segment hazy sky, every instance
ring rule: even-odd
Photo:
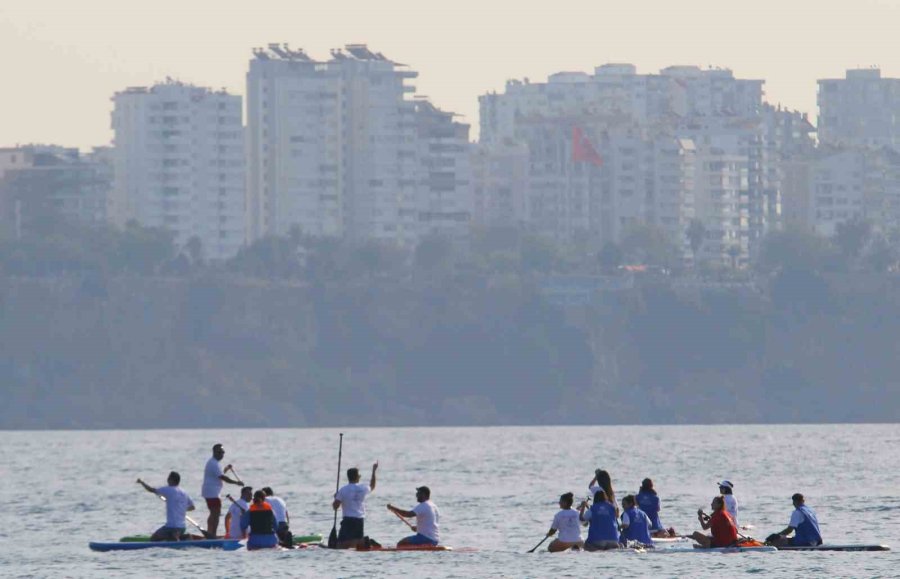
[[[749,0],[740,4],[730,0],[558,0],[551,2],[460,0],[441,2],[434,0],[269,0],[239,3],[226,0],[0,0],[0,49],[3,81],[0,91],[0,147],[35,142],[87,147],[110,142],[110,95],[128,86],[148,85],[167,77],[244,94],[244,78],[252,47],[283,41],[325,60],[329,49],[349,43],[365,43],[396,61],[408,64],[421,73],[416,86],[441,108],[461,113],[477,129],[477,96],[489,90],[502,90],[506,79],[528,77],[536,82],[559,70],[590,70],[605,62],[632,62],[645,74],[672,64],[731,67],[738,77],[766,79],[767,100],[815,114],[816,79],[842,77],[846,68],[879,65],[884,76],[900,77],[900,0]]]

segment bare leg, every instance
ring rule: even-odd
[[[703,533],[696,530],[691,536],[692,539],[698,543],[701,547],[706,548],[711,548],[711,538]]]
[[[207,531],[210,538],[215,538],[220,517],[221,507],[210,507],[210,510],[207,522],[208,526]]]
[[[559,552],[567,550],[574,548],[580,548],[584,545],[582,541],[574,542],[566,542],[555,539],[549,544],[548,549],[549,552]]]

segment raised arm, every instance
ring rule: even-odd
[[[711,526],[709,522],[710,521],[710,517],[704,513],[702,509],[698,509],[698,520],[703,530],[708,530]]]
[[[369,487],[371,491],[374,491],[376,487],[376,472],[378,467],[378,463],[377,461],[373,464]]]
[[[233,479],[222,473],[218,478],[225,482],[239,486],[244,486],[244,484],[241,480],[237,479]],[[232,469],[232,465],[228,464],[223,472],[227,472]]]
[[[145,483],[142,479],[137,479],[137,484],[140,484],[147,491],[154,494],[157,494],[157,490],[154,488]]]

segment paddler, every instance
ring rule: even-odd
[[[212,448],[212,456],[205,465],[201,495],[205,499],[209,512],[207,523],[208,536],[212,538],[216,536],[221,510],[221,500],[219,496],[225,482],[243,487],[244,483],[237,479],[233,479],[223,474],[232,468],[230,464],[223,469],[220,462],[226,453],[222,444],[217,443]]]
[[[737,527],[739,525],[738,513],[739,509],[738,502],[734,496],[733,491],[734,486],[732,482],[728,480],[723,480],[718,483],[719,488],[719,492],[723,497],[725,501],[726,509]]]
[[[633,495],[628,495],[622,499],[621,532],[620,542],[624,545],[631,541],[647,546],[652,546],[652,539],[650,533],[651,522],[647,514],[637,507],[636,497]]]
[[[165,525],[156,530],[151,537],[150,541],[177,541],[187,539],[186,530],[186,513],[195,509],[194,503],[184,490],[179,487],[181,477],[179,473],[172,471],[167,478],[167,486],[163,487],[153,488],[138,478],[136,482],[149,492],[165,498],[166,504],[166,521]]]
[[[579,520],[590,524],[587,538],[583,546],[586,551],[595,551],[619,548],[619,534],[615,507],[608,500],[606,493],[603,489],[599,489],[594,493],[593,505],[588,508],[588,500],[583,501],[579,507]]]
[[[766,543],[776,546],[817,546],[822,544],[822,538],[817,518],[813,510],[805,505],[805,497],[800,493],[796,493],[791,497],[794,508],[789,524],[783,531],[769,536]],[[787,537],[793,532],[794,537]]]
[[[290,548],[293,546],[293,537],[290,531],[290,518],[286,504],[282,498],[276,496],[272,488],[268,486],[261,488],[266,495],[266,502],[271,506],[276,519],[276,532],[283,547]]]
[[[701,527],[705,530],[711,530],[711,536],[698,531],[693,533],[691,538],[704,548],[733,546],[737,542],[738,534],[736,525],[725,507],[724,497],[720,495],[713,498],[711,505],[713,512],[709,517],[700,509],[697,514]]]
[[[376,473],[378,466],[378,461],[373,464],[369,485],[361,484],[359,469],[354,467],[347,470],[348,483],[339,489],[335,495],[332,505],[334,510],[342,509],[342,517],[340,529],[338,535],[336,548],[341,549],[355,548],[365,540],[364,524],[366,511],[365,504],[368,495],[376,489]]]
[[[253,494],[252,501],[247,511],[241,516],[241,533],[246,532],[249,528],[249,534],[246,545],[248,550],[274,548],[278,546],[278,537],[275,532],[276,528],[275,517],[272,508],[266,501],[266,495],[262,490],[258,490]]]
[[[387,509],[404,518],[416,517],[416,524],[412,526],[416,534],[402,539],[397,543],[397,547],[413,545],[434,546],[439,545],[439,524],[440,514],[438,508],[430,499],[430,488],[426,486],[416,487],[416,499],[418,503],[412,510],[407,511],[388,504]]]
[[[617,518],[619,515],[619,509],[616,503],[616,499],[609,473],[605,470],[601,469],[595,469],[594,477],[589,484],[589,490],[592,495],[596,493],[598,489],[603,489],[607,496],[609,502],[614,505]]]
[[[563,551],[574,548],[580,548],[585,545],[581,537],[581,526],[579,518],[579,512],[573,509],[574,497],[573,493],[567,492],[560,496],[559,501],[560,510],[555,515],[547,536],[552,536],[559,530],[559,537],[553,540],[548,546],[548,551],[553,552]]]
[[[226,514],[225,521],[226,537],[233,539],[241,539],[246,538],[241,528],[241,520],[243,513],[248,510],[253,496],[253,489],[249,485],[241,488],[240,498],[232,502]]]
[[[645,478],[642,482],[639,491],[635,497],[638,508],[648,516],[651,524],[651,532],[654,537],[672,537],[677,536],[673,528],[666,529],[661,522],[659,517],[660,507],[660,500],[654,487],[653,481],[649,478]]]

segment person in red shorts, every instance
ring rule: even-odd
[[[718,496],[712,500],[711,507],[713,511],[712,516],[707,516],[702,509],[698,510],[698,519],[703,530],[711,530],[711,535],[707,535],[699,531],[693,533],[691,538],[704,548],[712,548],[729,547],[736,544],[738,537],[737,528],[733,520],[726,510],[724,497]]]
[[[212,448],[212,457],[207,461],[204,471],[204,476],[201,494],[205,501],[209,510],[207,533],[210,538],[215,538],[221,512],[221,500],[219,496],[224,482],[240,486],[245,486],[242,481],[230,478],[223,473],[232,469],[230,464],[223,470],[220,463],[226,452],[221,444],[215,444]]]

